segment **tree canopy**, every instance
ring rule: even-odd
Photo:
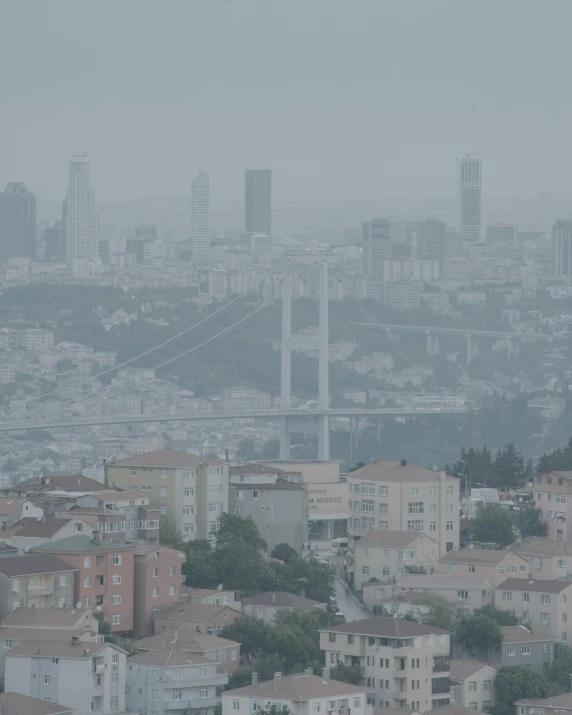
[[[544,676],[530,666],[526,665],[504,666],[499,669],[494,684],[496,703],[494,709],[495,715],[514,715],[515,711],[514,703],[518,700],[526,698],[544,698],[550,695],[550,685]]]
[[[473,525],[473,531],[475,539],[480,542],[491,542],[506,546],[514,542],[514,532],[513,521],[510,513],[503,509],[498,503],[487,502],[479,506]]]

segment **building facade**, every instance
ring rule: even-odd
[[[210,178],[208,172],[200,170],[197,176],[192,180],[191,197],[191,259],[195,262],[201,264],[208,263],[209,259],[210,245]]]
[[[572,544],[572,522],[570,508],[572,501],[572,471],[555,471],[549,473],[534,475],[533,483],[529,486],[537,508],[541,510],[541,517],[548,527],[547,538],[551,540],[564,541]]]
[[[493,591],[503,581],[508,577],[528,579],[530,565],[526,559],[516,553],[506,550],[472,549],[466,548],[448,552],[442,557],[437,565],[436,574],[460,577],[478,577],[487,579]]]
[[[272,172],[268,169],[249,169],[245,171],[245,231],[251,233],[260,233],[272,236],[272,231],[271,202],[272,198],[271,187],[271,178]]]
[[[469,154],[458,161],[459,171],[459,184],[458,188],[459,196],[459,233],[463,240],[472,242],[481,240],[481,202],[482,180],[482,164],[480,156],[476,154]]]
[[[484,661],[473,659],[452,659],[450,675],[451,679],[451,704],[462,707],[483,712],[490,712],[491,707],[495,704],[494,691],[494,682],[499,667]]]
[[[36,198],[34,194],[29,192],[25,184],[20,182],[10,182],[4,192],[0,194],[0,259],[4,262],[9,257],[28,257],[34,259],[36,255]]]
[[[560,219],[555,222],[552,231],[552,258],[553,276],[556,277],[568,276],[572,275],[572,219]]]
[[[383,275],[384,261],[391,259],[391,231],[390,222],[386,219],[377,218],[363,224],[363,238],[362,242],[363,252],[363,271],[366,276],[379,278]]]
[[[94,190],[91,184],[89,155],[85,153],[72,154],[69,164],[69,179],[66,203],[66,259],[69,264],[76,258],[96,259],[99,255],[98,224],[98,217],[95,211]]]

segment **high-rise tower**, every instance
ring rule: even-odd
[[[386,219],[381,219],[377,218],[363,224],[363,270],[365,275],[372,277],[381,277],[383,273],[383,261],[391,259],[391,235],[390,222]]]
[[[459,233],[464,241],[479,241],[481,237],[481,201],[482,179],[482,162],[479,154],[469,154],[459,160],[459,210]]]
[[[572,277],[572,219],[560,219],[555,222],[552,232],[552,245],[553,275],[556,277]]]
[[[94,190],[91,184],[89,155],[85,153],[72,154],[69,164],[69,180],[66,207],[66,262],[72,262],[74,258],[83,258],[96,259],[99,255],[98,226],[98,217],[95,212],[94,199]]]
[[[271,222],[271,170],[263,169],[251,169],[245,171],[245,231],[253,233],[261,233],[271,236],[272,227]]]
[[[7,185],[5,192],[0,193],[0,259],[4,261],[11,257],[24,257],[35,258],[36,246],[36,199],[33,193],[28,192],[25,184],[20,182],[12,182]]]
[[[194,262],[202,264],[208,263],[210,248],[210,178],[208,172],[200,169],[198,175],[192,180],[191,197],[191,257]]]

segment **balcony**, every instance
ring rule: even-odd
[[[218,686],[226,685],[228,678],[226,671],[211,677],[201,678],[200,681],[195,677],[191,678],[179,679],[172,678],[171,680],[165,678],[162,682],[164,688],[169,688],[178,689],[203,687]]]
[[[184,711],[188,709],[193,710],[203,710],[207,708],[215,708],[220,701],[220,698],[216,698],[194,699],[190,700],[183,697],[181,700],[170,700],[161,704],[163,711]]]
[[[450,663],[448,659],[447,658],[447,662],[434,663],[433,668],[433,673],[438,673],[449,672],[450,670]]]
[[[395,691],[392,692],[392,698],[397,701],[403,701],[407,700],[407,691],[408,690],[404,689],[403,690],[399,690]]]
[[[43,596],[50,596],[54,595],[54,588],[50,586],[43,586],[39,587],[29,586],[27,592],[28,598],[33,598]]]

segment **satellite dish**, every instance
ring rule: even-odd
[[[82,605],[82,602],[80,601],[79,600],[76,604],[76,609],[80,609]]]

